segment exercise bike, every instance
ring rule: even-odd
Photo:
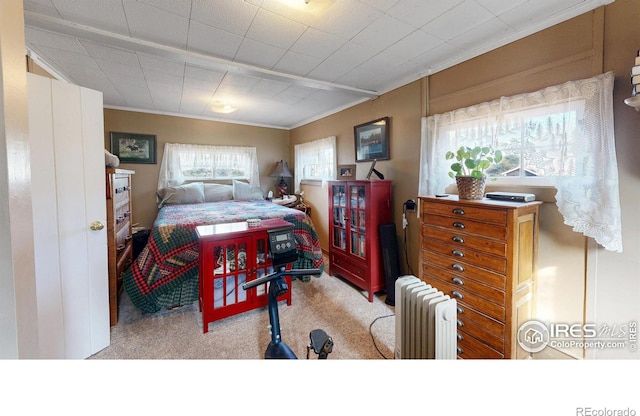
[[[297,359],[296,355],[287,344],[282,341],[279,318],[278,305],[278,298],[288,291],[288,285],[284,276],[296,276],[319,275],[323,272],[319,269],[286,269],[287,264],[298,259],[297,251],[293,234],[293,225],[289,226],[272,228],[267,230],[269,237],[269,252],[275,272],[266,275],[249,282],[243,284],[242,288],[246,290],[269,282],[268,297],[268,308],[270,324],[271,340],[265,351],[265,359]],[[312,349],[318,355],[318,359],[326,359],[332,351],[334,341],[321,329],[316,329],[310,332],[310,343],[307,348],[307,360]]]

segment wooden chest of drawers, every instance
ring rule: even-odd
[[[131,183],[132,175],[136,172],[129,170],[107,168],[106,173],[106,185],[107,225],[108,261],[110,318],[111,326],[117,325],[118,319],[118,300],[121,289],[122,291],[121,277],[133,261],[132,226]]]
[[[420,278],[458,301],[458,358],[525,358],[529,355],[517,345],[517,332],[520,325],[533,317],[535,305],[538,228],[538,208],[541,202],[519,203],[495,201],[485,199],[480,201],[460,200],[456,196],[444,197],[420,197],[421,217],[421,227]]]

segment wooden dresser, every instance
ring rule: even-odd
[[[520,348],[517,342],[517,332],[520,325],[533,317],[535,305],[538,232],[538,208],[541,202],[518,203],[487,200],[458,200],[457,196],[443,197],[420,197],[421,225],[420,278],[458,301],[458,358],[526,358],[530,355]]]
[[[134,171],[130,170],[106,168],[107,241],[108,245],[109,304],[110,308],[110,326],[116,325],[118,321],[118,299],[122,289],[121,276],[133,261],[132,226],[131,182]]]

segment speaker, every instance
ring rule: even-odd
[[[379,227],[379,236],[385,276],[385,283],[386,299],[385,303],[389,305],[395,306],[395,280],[399,277],[400,273],[399,261],[397,244],[396,229],[395,224],[391,223],[392,224],[381,224]]]

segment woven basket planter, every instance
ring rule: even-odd
[[[459,197],[459,199],[470,200],[479,200],[483,199],[484,195],[485,185],[486,181],[486,177],[478,178],[467,176],[456,177],[456,181]]]

